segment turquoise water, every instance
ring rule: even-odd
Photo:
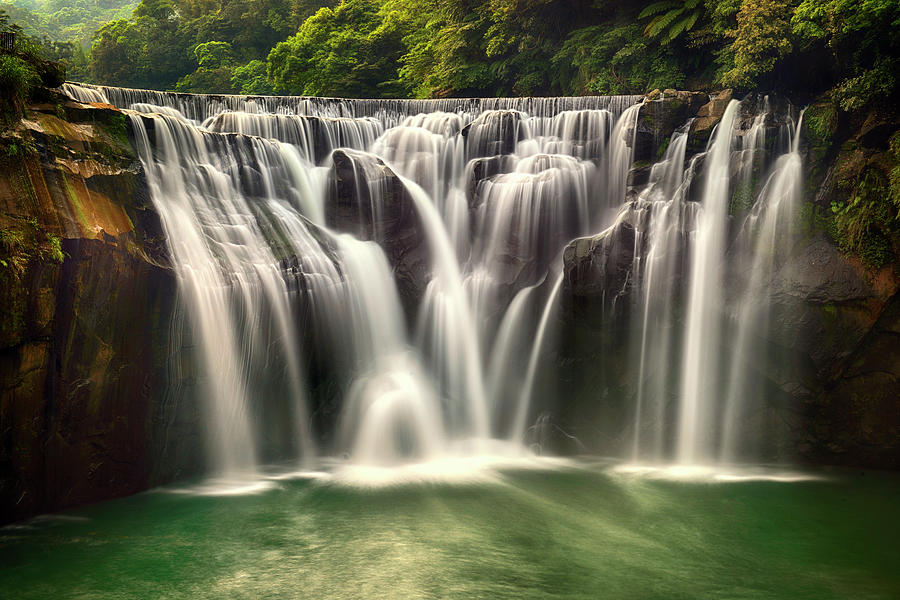
[[[376,488],[352,487],[327,478],[277,481],[271,489],[252,495],[206,496],[158,490],[0,529],[0,597],[9,598],[544,598],[676,599],[717,598],[855,599],[900,597],[900,479],[892,475],[841,471],[823,480],[783,481],[737,481],[681,480],[623,473],[601,464],[575,463],[552,469],[505,470],[482,480],[452,483],[408,483]]]

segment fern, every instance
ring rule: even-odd
[[[645,35],[649,37],[658,37],[673,21],[679,17],[681,13],[681,9],[680,9],[670,11],[663,15],[658,16],[652,20],[645,30]]]
[[[653,17],[644,30],[644,36],[649,37],[659,37],[662,44],[668,44],[693,28],[702,14],[704,7],[700,0],[685,0],[679,3],[673,0],[664,0],[647,6],[639,15],[639,19]]]
[[[644,19],[650,16],[658,14],[668,10],[678,8],[678,3],[672,0],[664,0],[650,5],[647,7],[639,14],[638,19]]]
[[[689,14],[687,18],[683,19],[671,27],[666,35],[663,39],[663,43],[669,43],[685,32],[691,29],[699,18],[699,13]]]

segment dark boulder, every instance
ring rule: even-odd
[[[574,297],[587,298],[603,298],[608,302],[627,293],[634,255],[635,243],[635,228],[628,220],[620,220],[616,225],[596,236],[576,239],[567,246],[564,252],[564,273],[566,290]]]
[[[471,158],[485,157],[514,153],[517,144],[524,136],[524,131],[522,127],[523,113],[510,110],[491,110],[483,113],[465,127],[460,134],[466,139],[467,156]]]
[[[400,178],[380,158],[365,153],[338,149],[332,156],[333,163],[329,176],[329,196],[325,208],[326,224],[336,230],[350,233],[359,239],[375,241],[383,248],[393,269],[400,296],[408,315],[412,317],[429,281],[431,260],[428,241],[413,199]]]
[[[476,158],[468,162],[466,169],[466,198],[470,209],[474,209],[481,205],[483,200],[478,193],[480,184],[494,176],[499,174],[508,172],[513,167],[511,157],[502,155],[497,156]]]
[[[655,161],[661,159],[673,132],[684,125],[692,117],[697,114],[701,107],[709,101],[709,97],[704,93],[698,92],[679,91],[668,89],[663,92],[656,91],[650,94],[642,105],[636,122],[634,156],[634,161]]]

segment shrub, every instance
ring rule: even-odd
[[[34,66],[17,56],[7,55],[0,55],[0,100],[3,120],[8,121],[20,115],[25,103],[31,95],[34,88],[39,82],[40,78]]]
[[[857,180],[841,181],[841,187],[853,193],[847,201],[836,201],[832,203],[833,223],[832,235],[843,251],[857,254],[869,268],[879,268],[889,263],[893,257],[891,239],[896,235],[898,224],[897,206],[892,202],[887,179],[878,168],[869,165]]]

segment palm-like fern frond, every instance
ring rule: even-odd
[[[682,9],[676,9],[654,18],[645,29],[644,34],[650,37],[657,37],[671,25],[674,20],[681,16],[682,12]]]
[[[645,8],[639,15],[639,19],[653,17],[644,30],[644,35],[648,37],[660,37],[661,44],[667,44],[676,39],[684,33],[692,29],[702,14],[704,7],[700,0],[684,0],[680,2],[673,0],[664,0],[654,3]]]
[[[699,18],[699,12],[689,14],[686,18],[679,21],[672,26],[665,35],[661,41],[665,44],[671,42],[683,33],[691,29]]]
[[[639,19],[644,19],[650,16],[658,14],[662,12],[677,8],[679,8],[679,3],[673,0],[662,0],[646,7],[638,16]]]

